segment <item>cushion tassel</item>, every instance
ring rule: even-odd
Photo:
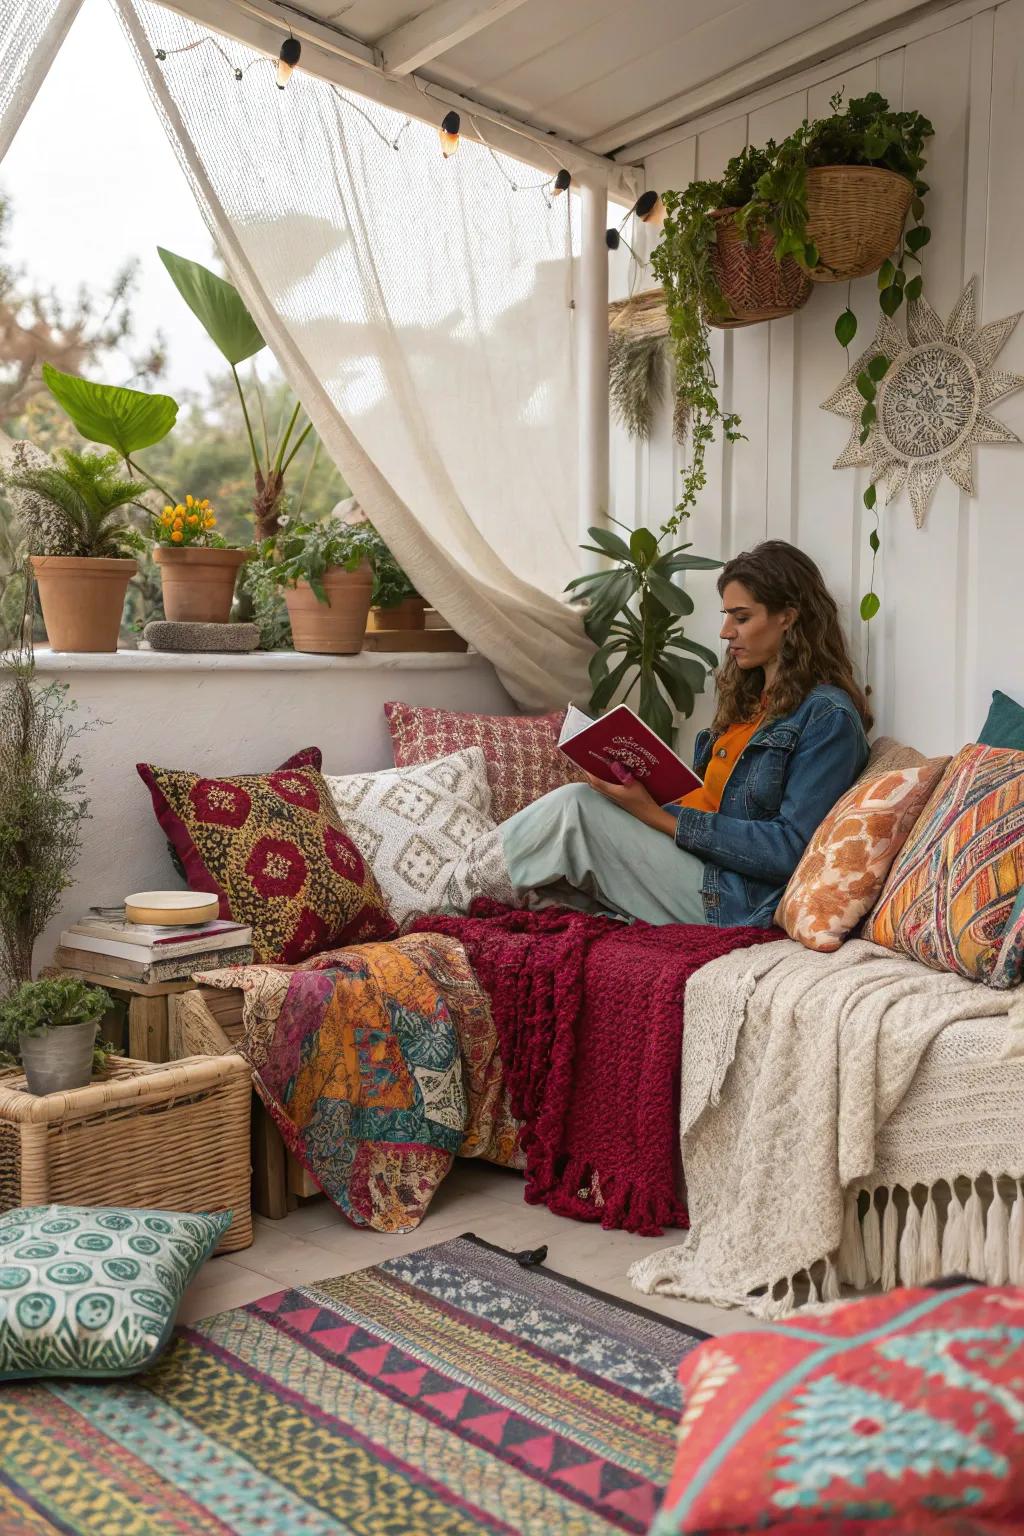
[[[766,1319],[773,1319],[785,1317],[792,1313],[795,1308],[795,1299],[793,1287],[791,1282],[788,1278],[784,1283],[784,1288],[781,1294],[777,1296],[773,1292],[767,1297],[759,1308],[759,1314]]]
[[[912,1187],[908,1192],[908,1202],[902,1235],[899,1244],[898,1258],[899,1278],[903,1286],[917,1286],[920,1282],[921,1240],[921,1219]]]
[[[847,1191],[845,1199],[841,1242],[836,1262],[839,1273],[839,1279],[848,1283],[858,1291],[864,1289],[869,1281],[859,1214],[859,1194],[855,1191]]]
[[[1010,1217],[1008,1239],[1008,1283],[1019,1286],[1024,1285],[1024,1195],[1021,1184],[1017,1183],[1016,1195]]]
[[[822,1302],[832,1302],[841,1299],[841,1289],[836,1264],[830,1259],[826,1257],[821,1289]]]
[[[993,1177],[992,1199],[987,1212],[984,1248],[984,1278],[988,1284],[998,1286],[1006,1285],[1008,1278],[1009,1213],[999,1191],[997,1178]]]
[[[967,1229],[963,1207],[955,1190],[950,1185],[950,1198],[942,1241],[941,1262],[941,1274],[946,1275],[967,1275],[969,1256]]]
[[[881,1283],[884,1291],[889,1291],[895,1288],[897,1275],[897,1254],[898,1220],[895,1198],[895,1188],[890,1188],[887,1192],[887,1199],[882,1222],[882,1252]]]
[[[868,1278],[872,1283],[880,1280],[882,1269],[882,1255],[880,1225],[874,1192],[870,1190],[867,1209],[862,1224],[863,1242]]]
[[[916,1284],[925,1285],[939,1278],[942,1273],[942,1260],[938,1232],[938,1214],[934,1189],[926,1187],[924,1202],[921,1217]]]
[[[981,1283],[985,1278],[985,1229],[983,1208],[976,1186],[972,1183],[971,1191],[965,1210],[965,1220],[967,1228],[968,1250],[968,1274]]]

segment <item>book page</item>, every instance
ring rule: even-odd
[[[558,739],[559,746],[570,740],[593,723],[593,719],[570,703]]]

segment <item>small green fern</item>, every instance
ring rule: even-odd
[[[121,557],[145,550],[145,540],[127,519],[125,508],[142,505],[138,498],[143,488],[135,481],[121,477],[117,472],[121,457],[115,452],[100,455],[61,450],[53,464],[9,472],[3,482],[17,493],[18,512],[28,540],[29,552],[36,555],[71,555],[89,557]]]

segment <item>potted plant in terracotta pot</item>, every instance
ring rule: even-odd
[[[296,651],[330,654],[356,654],[362,649],[373,588],[372,543],[365,525],[350,526],[333,517],[318,523],[292,523],[283,517],[283,526],[275,539],[265,541],[260,551],[260,560],[273,583],[283,588]]]
[[[161,569],[164,614],[169,621],[200,623],[227,623],[230,617],[238,571],[251,552],[229,547],[216,530],[216,517],[209,501],[188,495],[183,502],[165,505],[153,521],[155,540],[154,558]]]
[[[368,521],[364,525],[370,543],[369,554],[373,568],[373,584],[369,622],[370,631],[391,630],[422,630],[425,626],[426,601],[418,592],[383,540]]]
[[[97,1029],[104,1014],[113,1006],[107,991],[67,977],[54,977],[24,983],[0,1003],[0,1051],[9,1063],[22,1063],[30,1092],[40,1095],[87,1086],[93,1074]],[[109,1052],[99,1049],[100,1065],[104,1063]]]
[[[145,549],[144,539],[129,521],[128,509],[139,505],[140,483],[127,479],[119,472],[118,454],[83,454],[61,450],[53,461],[21,444],[3,482],[13,491],[20,523],[24,529],[50,646],[57,652],[115,652],[127,587],[138,568],[135,555]]]

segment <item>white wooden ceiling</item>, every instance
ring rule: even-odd
[[[747,89],[753,74],[759,84],[778,76],[905,20],[909,13],[941,7],[943,0],[666,0],[294,0],[302,12],[369,46],[384,72],[415,75],[604,155],[626,148],[642,137],[685,119],[693,103],[705,107],[715,87]]]

